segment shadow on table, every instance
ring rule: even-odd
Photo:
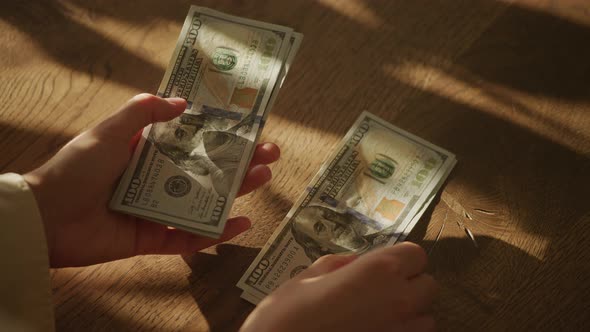
[[[91,78],[99,77],[107,81],[112,81],[144,91],[154,92],[166,69],[154,63],[140,52],[133,51],[126,46],[118,43],[107,35],[93,29],[85,24],[84,20],[91,20],[95,18],[93,12],[85,17],[75,17],[73,7],[68,2],[56,1],[32,0],[34,1],[0,1],[0,19],[5,21],[18,28],[21,32],[26,33],[39,48],[56,62],[77,71],[88,74]]]
[[[73,299],[79,307],[85,308],[85,310],[80,310],[74,315],[70,315],[67,320],[58,316],[56,320],[56,331],[131,331],[137,328],[137,324],[132,317],[127,317],[115,314],[100,307],[95,303],[79,297]]]
[[[210,331],[237,331],[254,306],[240,298],[241,291],[236,285],[241,276],[260,251],[256,248],[250,248],[228,244],[221,244],[216,247],[217,255],[202,253],[184,257],[185,262],[189,265],[193,272],[189,278],[191,293],[208,324]],[[190,322],[186,329],[191,330]]]
[[[546,330],[559,329],[561,319],[568,319],[570,326],[583,326],[590,322],[586,315],[576,315],[579,303],[572,301],[571,296],[583,271],[575,271],[576,262],[564,266],[564,273],[575,273],[568,275],[555,275],[555,279],[547,278],[546,273],[552,273],[552,267],[524,251],[503,241],[484,236],[477,238],[480,248],[476,250],[468,239],[446,238],[437,242],[436,249],[431,254],[430,271],[441,284],[440,299],[435,306],[434,312],[441,329],[463,326],[468,329],[504,328],[508,330],[515,327],[509,324],[519,320],[519,328]],[[257,250],[233,245],[219,245],[217,255],[200,253],[184,259],[193,270],[190,280],[191,292],[212,332],[237,330],[254,307],[239,297],[241,291],[235,285],[242,273],[257,254]],[[548,316],[542,320],[528,320],[541,310]],[[427,250],[434,244],[431,240],[421,243]],[[569,311],[563,310],[562,302],[570,304]],[[495,321],[501,316],[505,323]],[[459,317],[464,320],[458,322],[454,321]]]
[[[433,3],[427,0],[408,1],[398,0],[360,1],[358,6],[347,6],[318,1],[266,2],[262,5],[255,2],[211,1],[198,4],[238,15],[256,13],[256,18],[290,26],[306,34],[298,60],[286,83],[286,91],[298,98],[289,98],[284,92],[275,114],[297,121],[302,121],[302,112],[329,112],[335,117],[344,115],[346,120],[352,120],[354,114],[365,108],[375,111],[387,119],[399,121],[406,107],[395,100],[402,96],[410,96],[409,90],[420,90],[390,76],[384,70],[384,66],[398,67],[407,64],[419,64],[440,69],[458,80],[473,84],[487,82],[535,95],[575,100],[589,100],[589,87],[584,83],[590,67],[587,60],[590,56],[590,27],[529,7],[507,4],[501,1],[484,0]],[[91,74],[96,71],[95,66],[106,66],[105,79],[146,90],[161,79],[164,69],[148,60],[139,52],[131,50],[84,24],[106,16],[133,25],[145,25],[157,20],[182,24],[191,1],[177,0],[165,2],[154,0],[145,1],[138,7],[135,3],[110,0],[98,2],[77,0],[55,1],[32,0],[24,2],[5,1],[0,4],[0,17],[26,34],[56,61],[73,69]],[[303,97],[315,100],[314,107],[293,110],[284,103],[298,101]],[[326,78],[323,85],[310,90],[308,84],[295,84],[307,76]],[[325,122],[317,123],[309,116],[311,126],[342,132],[346,128],[327,128]],[[142,75],[119,76],[116,71],[134,72]],[[426,94],[414,96],[424,99],[437,97]],[[516,107],[515,112],[535,112]],[[536,120],[551,122],[551,117]],[[313,69],[313,73],[296,69]],[[350,96],[341,93],[350,90]]]
[[[48,155],[52,155],[56,152],[66,143],[74,137],[62,133],[54,132],[48,130],[41,132],[0,122],[0,138],[2,138],[2,144],[0,144],[0,155],[5,157],[0,159],[0,173],[13,172],[22,173],[31,170],[45,162]],[[6,158],[6,156],[17,156],[14,158]],[[36,154],[32,153],[33,150]]]
[[[590,258],[589,253],[565,262],[566,256],[558,252],[548,253],[541,260],[518,248],[496,239],[484,236],[478,237],[479,249],[474,248],[470,240],[463,238],[448,238],[437,241],[435,250],[431,254],[431,268],[435,277],[441,283],[441,294],[434,311],[442,331],[452,329],[479,330],[518,330],[555,331],[567,326],[575,330],[584,330],[590,323],[590,317],[579,313],[585,312],[586,303],[582,300],[590,293],[586,287],[581,287],[588,272],[588,268],[580,266],[577,260]],[[421,244],[428,250],[433,244],[431,240]],[[559,270],[554,269],[559,264]]]

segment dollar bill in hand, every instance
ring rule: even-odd
[[[180,97],[187,100],[187,108],[181,116],[167,123],[159,123],[146,127],[130,163],[111,200],[110,207],[114,210],[217,239],[223,231],[230,210],[254,151],[255,146],[266,119],[303,36],[289,28],[229,15],[205,8],[192,6],[186,18],[172,57],[158,91],[160,97]]]
[[[398,128],[367,112],[363,112],[345,136],[331,157],[326,161],[238,283],[238,287],[244,290],[242,297],[255,304],[279,286],[304,270],[320,257],[327,254],[363,254],[375,248],[403,241],[428,206],[457,161],[453,154],[424,140]]]

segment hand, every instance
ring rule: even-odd
[[[180,115],[186,107],[186,101],[178,98],[163,99],[149,94],[142,94],[133,98],[117,112],[100,124],[76,137],[59,151],[54,157],[41,167],[24,175],[36,198],[44,224],[47,238],[51,266],[56,267],[88,265],[143,254],[174,254],[191,253],[230,239],[249,228],[251,222],[243,216],[228,220],[225,231],[219,240],[210,239],[179,230],[166,228],[166,226],[110,211],[107,206],[119,178],[127,166],[142,129],[151,123],[170,120]],[[265,165],[277,160],[280,153],[277,145],[266,143],[257,146],[252,161],[243,181],[239,195],[247,194],[271,179],[271,170]]]
[[[435,327],[433,318],[428,312],[438,290],[438,286],[432,277],[423,273],[427,263],[427,257],[423,249],[415,244],[407,242],[379,249],[360,257],[331,255],[322,257],[306,270],[280,287],[263,300],[247,319],[240,332],[293,331],[432,331]]]

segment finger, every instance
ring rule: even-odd
[[[258,144],[255,149],[252,160],[251,159],[250,165],[253,166],[261,164],[269,164],[274,162],[278,160],[280,156],[280,149],[276,144],[272,143],[264,143],[262,144]]]
[[[436,331],[436,324],[434,318],[430,315],[423,315],[413,318],[405,322],[402,327],[394,330],[396,331],[420,332],[431,332]]]
[[[186,107],[186,101],[181,98],[169,98],[165,99],[149,94],[141,94],[134,97],[125,104],[120,110],[100,124],[96,128],[97,133],[111,137],[115,137],[127,142],[139,131],[151,123],[168,121],[180,115]]]
[[[326,255],[321,257],[317,260],[310,266],[301,273],[297,275],[296,279],[302,279],[311,278],[326,274],[336,270],[350,263],[355,260],[359,256],[353,255]]]
[[[392,246],[389,252],[390,255],[394,255],[401,260],[401,271],[404,277],[413,277],[423,272],[427,266],[428,262],[428,256],[422,247],[417,244],[410,242],[402,242],[402,243]]]
[[[338,271],[340,281],[345,283],[352,282],[358,282],[359,278],[365,280],[370,278],[374,282],[384,282],[395,279],[401,281],[400,279],[409,279],[419,274],[425,269],[427,261],[426,255],[423,249],[418,245],[408,242],[403,243],[374,250],[364,255],[347,266]]]
[[[272,173],[270,169],[265,165],[257,165],[247,170],[247,171],[237,196],[241,196],[249,193],[261,186],[272,178]]]
[[[241,233],[250,228],[251,223],[247,217],[237,217],[228,220],[223,235],[218,239],[214,239],[187,232],[179,229],[170,229],[165,226],[151,222],[145,221],[138,221],[136,237],[136,255],[143,254],[185,254],[192,253],[231,239]]]
[[[409,278],[413,277],[423,272],[427,265],[427,255],[423,248],[416,244],[411,242],[403,242],[395,245],[376,250],[364,256],[367,259],[371,259],[376,256],[385,255],[395,258],[391,261],[395,261],[400,273],[402,277]]]
[[[439,287],[437,282],[431,275],[425,274],[421,274],[409,280],[407,291],[408,297],[410,299],[413,312],[425,313],[430,311],[432,305],[439,291]]]
[[[129,143],[129,147],[130,153],[134,153],[133,152],[136,148],[140,140],[142,133],[142,131],[140,130],[132,137]]]

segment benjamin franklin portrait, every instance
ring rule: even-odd
[[[247,140],[241,137],[236,133],[242,123],[232,127],[229,120],[208,114],[190,114],[184,113],[180,117],[165,123],[157,123],[152,126],[149,139],[161,153],[167,156],[175,165],[194,178],[209,176],[218,195],[224,196],[229,193],[234,178]]]
[[[295,239],[304,249],[307,256],[313,261],[326,254],[341,254],[350,253],[361,254],[375,247],[386,243],[393,233],[393,229],[375,230],[365,216],[346,210],[338,210],[334,208],[322,205],[307,205],[293,219],[291,226],[291,232]]]

